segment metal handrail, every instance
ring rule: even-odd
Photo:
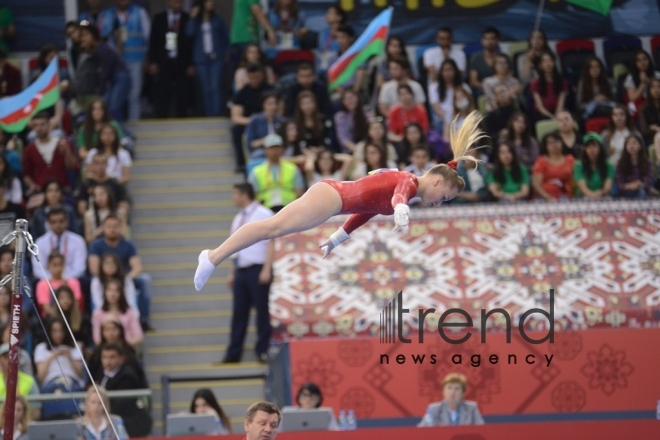
[[[72,393],[43,394],[23,396],[29,402],[39,402],[58,401],[76,399],[85,399],[89,393],[86,392],[76,392]],[[139,389],[135,390],[128,390],[108,391],[107,394],[110,399],[117,398],[143,397],[149,397],[153,394],[151,389]],[[0,403],[5,402],[5,397],[0,397]]]

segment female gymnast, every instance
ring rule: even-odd
[[[472,112],[464,121],[460,129],[456,129],[455,121],[451,126],[450,137],[454,159],[447,164],[436,165],[419,178],[408,172],[389,170],[378,170],[354,182],[344,182],[329,180],[322,180],[312,186],[298,199],[287,205],[274,216],[268,219],[245,224],[216,249],[202,251],[198,259],[198,266],[194,279],[195,288],[200,291],[217,265],[235,253],[263,240],[267,240],[311,229],[318,226],[337,214],[352,214],[341,227],[320,245],[325,259],[335,247],[350,238],[350,234],[376,215],[394,215],[395,232],[405,232],[408,228],[410,210],[407,203],[412,199],[419,197],[425,206],[435,206],[452,199],[465,188],[465,183],[456,171],[456,165],[459,160],[479,161],[466,152],[486,135],[478,128],[481,118],[479,112]]]

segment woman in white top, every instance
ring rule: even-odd
[[[125,186],[130,180],[130,173],[132,164],[132,160],[129,152],[121,147],[118,134],[115,128],[111,124],[106,124],[99,130],[99,141],[97,147],[91,150],[87,156],[86,163],[91,164],[93,157],[97,154],[103,154],[107,156],[108,164],[106,171],[108,176],[116,179]]]
[[[626,97],[629,102],[634,104],[637,111],[641,110],[642,104],[647,97],[649,84],[652,78],[660,78],[660,72],[656,71],[650,56],[645,50],[639,49],[635,55],[634,62],[631,67],[631,71],[625,78],[623,86],[626,91]]]
[[[126,217],[122,211],[118,209],[117,203],[112,193],[108,187],[104,185],[97,185],[93,191],[93,199],[88,210],[85,214],[85,240],[89,243],[102,234],[102,224],[104,219],[110,214],[114,214],[119,217],[122,234],[126,234]]]
[[[305,170],[308,187],[324,179],[340,181],[346,180],[353,160],[352,156],[348,154],[334,154],[328,150],[324,150],[315,155],[311,152],[306,154]],[[341,163],[340,167],[337,166]]]
[[[444,60],[440,68],[440,72],[438,82],[432,83],[429,87],[429,101],[433,109],[432,116],[432,125],[440,130],[444,128],[444,123],[453,121],[454,105],[454,90],[458,87],[464,87],[470,94],[472,92],[469,86],[463,82],[461,74],[454,60],[449,58]]]
[[[35,347],[34,358],[37,370],[37,377],[41,385],[41,392],[46,393],[52,393],[58,390],[66,392],[70,389],[74,391],[82,391],[82,359],[70,335],[67,331],[64,321],[60,317],[48,321],[46,328],[47,334],[54,348],[51,350],[47,342],[42,342]]]
[[[396,163],[392,160],[388,159],[388,155],[386,150],[377,145],[369,143],[366,146],[364,150],[364,159],[358,162],[353,173],[353,179],[356,180],[366,176],[372,171],[385,168],[392,169],[398,169]]]
[[[101,255],[101,260],[99,266],[99,275],[92,278],[91,285],[91,292],[92,312],[101,308],[103,304],[103,297],[104,287],[111,279],[124,279],[124,295],[130,308],[134,309],[139,318],[139,311],[137,304],[137,296],[134,283],[126,273],[125,275],[123,266],[117,254],[112,252]]]
[[[357,143],[353,156],[355,160],[364,160],[365,147],[368,143],[374,144],[382,148],[386,149],[388,157],[393,160],[396,161],[398,157],[395,147],[387,140],[387,132],[382,118],[380,117],[369,118],[366,139]]]
[[[610,163],[616,166],[623,150],[626,138],[632,134],[639,134],[636,129],[634,122],[626,106],[620,104],[613,107],[609,124],[602,134],[603,141]]]

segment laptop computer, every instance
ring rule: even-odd
[[[285,411],[282,413],[282,417],[281,431],[285,432],[300,431],[313,431],[317,430],[322,431],[328,430],[330,423],[333,419],[333,412],[331,408],[321,408],[306,410],[299,409],[290,411]]]
[[[67,420],[63,421],[30,422],[28,425],[28,436],[30,439],[49,440],[69,440],[77,438],[78,434],[78,422],[71,420]]]
[[[215,434],[218,430],[218,425],[214,416],[207,414],[168,414],[166,421],[166,435],[169,437],[196,434]]]

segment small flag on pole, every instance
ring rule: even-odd
[[[23,131],[34,114],[44,109],[51,107],[56,104],[60,97],[59,91],[58,58],[55,56],[46,69],[35,82],[19,94],[5,98],[0,99],[0,128],[6,132],[11,133],[17,133]]]
[[[371,57],[380,55],[385,47],[385,43],[388,37],[393,8],[389,7],[383,11],[374,19],[360,36],[340,58],[332,64],[328,70],[328,76],[329,90],[332,91],[341,86],[351,79],[355,74],[361,65],[368,61]]]
[[[613,0],[567,0],[568,2],[573,4],[599,13],[604,16],[608,16],[612,6]]]

